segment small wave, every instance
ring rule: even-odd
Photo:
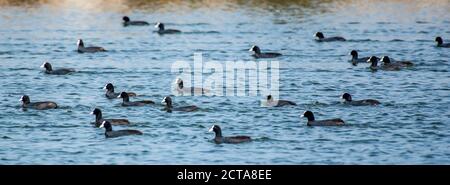
[[[417,42],[430,42],[430,40],[416,39],[418,40],[414,40]],[[423,51],[421,49],[418,51]],[[428,32],[427,31],[427,33],[428,33]]]
[[[246,31],[241,31],[237,33],[240,34],[254,34],[256,33],[252,31],[244,32]]]
[[[123,71],[103,71],[100,69],[96,70],[90,71],[79,71],[76,73],[89,74],[123,74],[127,72]],[[118,69],[116,68],[115,68],[116,70]],[[100,71],[102,72],[99,72]]]
[[[28,70],[34,70],[37,68],[24,68],[21,67],[17,68],[8,68],[8,70],[13,71]]]
[[[377,139],[362,139],[358,140],[353,140],[349,142],[352,143],[360,143],[367,144],[368,143],[379,142],[379,140]]]
[[[72,87],[76,88],[76,85],[69,83],[62,83],[57,86],[58,87]]]
[[[426,24],[430,22],[424,21],[416,21],[417,24]]]
[[[398,39],[394,39],[392,40],[388,41],[390,42],[404,42],[406,40]]]
[[[246,22],[241,22],[236,24],[239,26],[246,25],[250,25],[252,23]]]
[[[450,72],[448,70],[442,69],[441,70],[437,69],[430,69],[431,72]]]
[[[253,139],[253,141],[281,141],[279,140],[273,139],[265,136],[262,137]]]
[[[385,22],[381,21],[376,23],[377,24],[383,25],[394,24],[393,22]]]
[[[335,71],[331,70],[323,69],[318,69],[312,72],[330,72],[330,73]]]
[[[374,42],[379,40],[364,39],[350,39],[346,41],[351,42]]]
[[[288,22],[284,20],[276,20],[272,23],[280,25],[288,24]]]
[[[11,55],[14,54],[10,51],[0,51],[0,55]]]
[[[183,24],[167,24],[169,25],[173,25],[188,26],[206,26],[211,24],[208,23],[187,23]]]
[[[314,140],[316,142],[323,142],[332,141],[334,140],[323,138],[319,138]]]
[[[317,101],[315,101],[311,103],[299,104],[297,105],[305,107],[306,109],[310,109],[311,107],[320,106],[328,106],[331,104],[324,103]]]

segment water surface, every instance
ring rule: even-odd
[[[450,3],[446,1],[246,1],[212,2],[160,1],[149,3],[145,1],[68,1],[16,2],[12,4],[0,3],[0,113],[0,164],[450,164],[450,111],[450,97],[449,48],[435,48],[434,38],[439,35],[450,43]],[[262,50],[277,51],[285,55],[280,58],[280,98],[297,102],[297,107],[269,108],[260,107],[259,100],[264,97],[233,97],[178,96],[173,98],[177,105],[197,105],[203,110],[192,113],[165,113],[158,107],[119,107],[120,100],[104,99],[102,87],[108,82],[115,84],[117,90],[133,91],[142,95],[136,99],[149,99],[160,102],[163,97],[171,94],[171,84],[176,77],[169,67],[177,60],[192,61],[194,52],[202,52],[205,61],[214,60],[219,61],[254,60],[247,51],[254,44],[259,45]],[[388,55],[396,59],[412,60],[417,66],[407,70],[370,72],[367,65],[352,66],[347,60],[351,49],[357,49],[361,56],[376,55]],[[105,117],[128,118],[133,124],[128,127],[114,127],[114,129],[137,129],[145,133],[141,136],[105,139],[103,130],[94,128],[89,124],[94,118],[89,114],[95,106],[101,108]],[[168,27],[182,30],[183,34],[162,36],[152,33],[153,27],[123,27],[120,22],[123,15],[153,23],[161,21]],[[221,125],[224,135],[248,135],[254,138],[253,142],[235,145],[217,145],[211,142],[213,134],[206,132],[213,123]],[[349,126],[337,127],[308,127],[300,115],[306,109],[314,111],[317,119],[341,117]],[[57,102],[62,108],[48,111],[22,110],[18,100],[22,94],[30,95],[31,100],[51,100]],[[339,104],[339,96],[344,92],[352,93],[354,99],[374,98],[381,101],[383,105],[372,107],[352,107]],[[69,67],[80,71],[71,75],[61,76],[44,75],[39,68],[43,61],[50,61],[54,67]],[[80,54],[76,52],[76,40],[82,37],[86,44],[104,46],[110,52],[95,54]],[[312,36],[317,30],[329,35],[339,35],[348,38],[348,42],[316,43]]]

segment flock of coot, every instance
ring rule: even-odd
[[[353,50],[349,53],[352,57],[350,61],[354,65],[361,63],[370,63],[370,70],[386,70],[395,71],[415,65],[409,61],[399,61],[386,56],[379,58],[377,56],[363,57],[359,57],[357,50]],[[105,136],[108,138],[129,135],[139,135],[144,134],[137,130],[123,130],[113,131],[112,125],[127,125],[131,123],[126,119],[106,119],[102,117],[102,111],[98,108],[96,108],[90,113],[95,115],[95,127],[105,128]],[[105,97],[109,99],[122,98],[122,106],[143,106],[150,105],[155,106],[155,102],[150,100],[130,101],[130,97],[136,97],[138,94],[131,92],[115,92],[113,84],[107,83],[104,88],[105,90]],[[307,126],[336,126],[346,124],[341,118],[323,120],[316,120],[312,111],[307,110],[300,116],[308,119]],[[215,138],[212,140],[216,143],[239,143],[251,141],[250,137],[244,136],[223,137],[221,129],[218,125],[213,125],[209,131],[215,133]],[[24,109],[29,108],[41,110],[58,108],[58,106],[55,102],[49,101],[32,102],[29,96],[23,95],[20,100]],[[164,110],[168,112],[177,111],[182,111],[189,112],[198,110],[200,108],[194,105],[181,107],[173,107],[172,100],[169,96],[165,96],[161,103],[165,105]],[[379,105],[380,101],[371,99],[359,100],[353,100],[351,94],[345,93],[341,97],[342,101],[349,105],[362,106],[369,105]],[[73,69],[63,68],[58,68],[54,69],[50,63],[44,62],[41,67],[45,69],[45,74],[54,75],[63,75],[77,72]],[[193,87],[185,88],[182,79],[176,79],[177,90],[180,94],[187,93],[199,92],[203,94],[210,91],[206,89]],[[264,105],[272,107],[287,106],[295,106],[296,103],[286,100],[274,100],[272,95],[267,95]],[[269,52],[262,52],[258,46],[253,46],[248,50],[254,53],[251,55],[256,58],[273,58],[283,56],[279,53]],[[85,53],[106,52],[107,50],[102,47],[93,46],[85,47],[83,40],[79,39],[77,43],[79,53]],[[329,37],[325,37],[322,32],[318,32],[314,35],[317,42],[323,42],[346,41],[345,38],[337,36]],[[166,29],[163,23],[158,22],[155,26],[158,30],[154,32],[161,34],[174,34],[181,33],[181,30],[170,29]],[[123,26],[146,26],[150,25],[147,21],[131,21],[129,17],[123,16]],[[441,47],[450,48],[450,43],[444,43],[442,37],[436,37],[437,47]],[[377,64],[381,61],[381,65]]]

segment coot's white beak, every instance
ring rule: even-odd
[[[19,101],[23,101],[23,100],[22,96]]]
[[[118,98],[122,98],[120,94],[119,96],[116,97]]]
[[[179,78],[178,77],[175,81],[176,84],[178,84],[182,82],[183,81]]]
[[[166,98],[162,98],[164,99],[160,102],[163,104],[166,104]]]
[[[92,115],[95,113],[93,111],[89,113]]]
[[[106,121],[103,121],[101,125],[100,124],[99,128],[104,128],[104,123],[105,125]]]
[[[305,112],[299,117],[304,117],[304,115],[306,112],[305,110]]]
[[[158,28],[160,24],[159,21],[155,26],[155,28]]]
[[[41,68],[45,68],[45,63],[46,65],[45,61],[40,67]]]
[[[214,124],[208,131],[209,132],[213,132],[214,128]]]
[[[108,89],[106,87],[106,84],[103,88],[104,90]]]

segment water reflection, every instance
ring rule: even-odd
[[[257,0],[242,0],[220,1],[202,0],[204,1],[186,0],[157,0],[153,1],[145,0],[35,0],[0,0],[0,6],[17,6],[30,7],[43,5],[47,5],[61,7],[74,7],[102,11],[128,11],[132,10],[153,11],[179,11],[185,9],[197,9],[201,8],[220,9],[228,10],[232,11],[244,7],[259,8],[267,10],[276,10],[288,8],[297,8],[301,7],[306,8],[310,8],[319,7],[324,4],[335,2],[334,0]]]
[[[237,0],[223,1],[203,0],[199,1],[193,0],[157,0],[153,1],[147,0],[0,0],[0,8],[17,7],[22,7],[31,8],[45,5],[60,9],[83,9],[84,11],[97,12],[111,11],[124,13],[134,11],[138,11],[156,13],[178,13],[178,14],[196,9],[203,9],[229,11],[237,11],[241,9],[250,9],[253,11],[265,11],[265,13],[271,13],[275,15],[285,14],[299,16],[306,14],[319,14],[329,12],[339,12],[346,11],[348,15],[382,14],[386,14],[387,17],[395,19],[408,17],[408,14],[412,14],[421,13],[421,10],[431,8],[438,8],[443,10],[434,13],[446,12],[450,11],[450,3],[446,0],[418,1],[400,0],[386,0],[382,1],[372,0],[361,1],[357,0]]]

